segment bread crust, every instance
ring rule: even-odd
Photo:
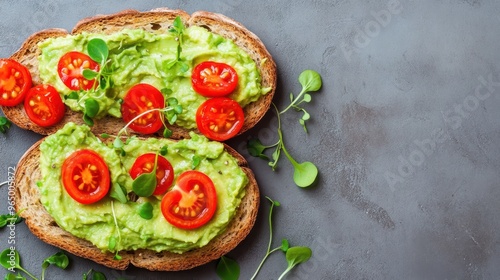
[[[244,107],[245,121],[239,134],[243,133],[256,125],[269,109],[276,89],[277,76],[275,63],[262,41],[253,33],[238,22],[223,15],[204,11],[196,12],[191,15],[181,10],[173,10],[166,8],[159,8],[150,11],[142,12],[134,10],[125,10],[115,14],[105,15],[98,15],[84,19],[77,23],[70,33],[63,29],[48,29],[35,33],[28,38],[19,49],[10,57],[27,67],[30,71],[35,86],[41,83],[38,73],[38,56],[42,53],[37,44],[51,37],[65,36],[69,34],[78,34],[84,32],[109,34],[127,28],[141,28],[154,33],[160,33],[167,32],[176,17],[180,16],[186,26],[201,26],[215,33],[232,40],[241,48],[246,51],[255,62],[261,74],[263,88],[270,88],[269,92],[256,101]],[[43,135],[49,135],[54,133],[69,122],[83,124],[82,113],[67,110],[62,121],[52,127],[41,127],[31,122],[24,110],[23,104],[11,107],[2,107],[5,116],[21,128],[33,131]],[[115,134],[125,125],[121,119],[108,116],[95,121],[92,131],[96,134],[106,133]],[[171,138],[176,139],[189,138],[189,130],[176,126],[169,126],[173,133]]]
[[[248,175],[249,181],[245,189],[246,193],[232,220],[225,231],[209,242],[206,246],[180,254],[168,252],[157,252],[150,250],[120,251],[121,260],[114,260],[114,254],[109,252],[105,253],[87,241],[77,237],[60,228],[41,203],[37,183],[42,178],[39,161],[40,155],[39,148],[43,138],[30,148],[22,157],[17,166],[15,174],[15,201],[16,209],[25,220],[25,223],[33,234],[43,241],[78,256],[86,258],[113,269],[124,270],[131,264],[138,267],[154,271],[174,271],[191,269],[219,258],[233,249],[248,235],[254,224],[256,219],[260,201],[260,194],[254,174],[248,167],[246,160],[233,149],[226,145],[227,152],[234,156],[242,169]]]

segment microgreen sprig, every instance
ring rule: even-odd
[[[280,203],[266,196],[266,197],[271,203],[268,219],[269,227],[269,242],[267,248],[266,253],[263,258],[252,277],[251,276],[251,280],[255,279],[267,258],[273,253],[280,250],[285,253],[285,255],[288,265],[286,270],[282,274],[279,279],[282,279],[282,277],[297,265],[306,261],[310,258],[312,254],[312,250],[308,247],[300,246],[290,247],[288,239],[282,239],[281,246],[271,249],[273,238],[272,219],[272,215],[274,207],[280,206]]]
[[[2,133],[6,133],[7,131],[11,126],[11,121],[5,117],[1,116],[0,119],[0,132]]]
[[[90,270],[82,275],[82,280],[106,280],[106,276],[101,272],[97,271],[93,269],[90,269]]]
[[[155,159],[154,166],[151,172],[147,172],[143,173],[136,178],[133,182],[132,187],[134,193],[141,197],[148,197],[152,195],[156,187],[157,183],[156,173],[157,169],[158,159],[158,153],[156,153]]]
[[[307,103],[311,101],[311,96],[308,92],[316,91],[320,89],[322,84],[320,75],[316,72],[312,70],[305,70],[300,75],[298,80],[302,86],[302,90],[295,98],[293,94],[290,95],[291,104],[283,110],[279,111],[275,104],[272,104],[276,112],[278,120],[278,140],[275,144],[269,145],[263,145],[259,139],[250,139],[247,144],[247,148],[251,156],[259,157],[266,160],[270,160],[268,156],[264,154],[265,150],[272,148],[275,148],[272,154],[272,160],[268,162],[270,167],[275,170],[282,151],[291,163],[294,169],[294,173],[293,178],[296,185],[303,188],[311,186],[316,180],[318,173],[317,167],[311,162],[297,162],[291,155],[284,145],[283,134],[281,126],[281,120],[280,116],[291,108],[294,108],[299,111],[303,111],[303,115],[299,122],[303,127],[305,132],[307,132],[305,122],[310,119],[309,113],[303,108],[299,106],[303,101]]]
[[[98,87],[103,90],[112,87],[111,73],[113,72],[110,65],[111,61],[108,59],[109,53],[109,49],[105,41],[99,38],[94,38],[89,41],[87,45],[87,51],[91,59],[98,63],[100,67],[99,71],[95,71],[90,69],[84,69],[82,73],[83,77],[88,80],[95,80],[93,88],[83,95],[79,100],[85,100],[83,105],[84,111],[83,119],[86,124],[93,127],[94,123],[93,118],[100,112],[99,103],[93,98],[89,98],[85,99],[89,92],[96,92]],[[78,99],[78,94],[75,92],[71,92],[65,99]]]
[[[171,97],[166,100],[166,107],[162,108],[155,108],[145,111],[140,114],[136,116],[125,125],[118,133],[113,143],[114,148],[118,150],[123,150],[123,146],[124,144],[121,138],[122,134],[127,133],[127,128],[134,122],[145,115],[154,112],[158,112],[162,113],[167,120],[170,125],[174,124],[177,120],[177,116],[183,112],[183,108],[178,102],[176,98]],[[165,128],[163,133],[164,137],[169,138],[172,134],[172,130],[168,129],[162,117],[162,120]]]
[[[181,18],[178,16],[174,19],[172,27],[169,30],[170,33],[174,34],[175,38],[177,42],[177,47],[176,58],[166,64],[166,68],[168,69],[172,68],[176,64],[180,66],[180,70],[185,73],[189,68],[189,67],[186,63],[182,61],[180,56],[181,56],[183,41],[183,36],[185,29],[185,27],[183,23]]]
[[[20,265],[21,260],[20,256],[18,251],[8,248],[3,251],[0,255],[0,264],[5,268],[10,271],[12,271],[12,269],[16,269],[22,272],[32,279],[37,280],[39,279]],[[45,280],[45,271],[51,264],[62,269],[66,269],[69,264],[69,259],[66,254],[62,252],[58,252],[45,259],[42,263],[42,269],[41,276],[40,280]],[[16,275],[12,273],[8,273],[5,277],[5,279],[27,279],[19,273]]]
[[[304,70],[299,76],[298,80],[302,86],[302,91],[295,97],[291,92],[290,97],[291,104],[278,114],[283,114],[291,108],[295,109],[303,112],[303,116],[299,119],[299,123],[303,126],[305,132],[308,132],[304,121],[310,120],[310,115],[304,108],[299,106],[303,102],[309,103],[312,99],[311,95],[307,92],[313,92],[317,91],[321,88],[322,84],[321,76],[316,71],[310,70]]]

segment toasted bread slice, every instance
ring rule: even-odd
[[[119,13],[108,15],[101,15],[81,20],[72,30],[71,34],[78,34],[84,32],[109,34],[126,28],[133,29],[141,28],[150,32],[159,33],[167,32],[176,17],[180,16],[183,20],[186,27],[193,26],[200,26],[224,37],[232,40],[241,48],[247,52],[256,63],[262,78],[262,87],[272,90],[254,102],[244,107],[245,121],[240,134],[253,127],[265,114],[269,109],[276,87],[276,66],[271,56],[260,39],[253,33],[237,22],[223,15],[209,12],[195,12],[191,16],[182,10],[173,10],[162,8],[146,12],[141,12],[133,10],[126,10]],[[26,66],[30,71],[34,85],[42,83],[38,74],[38,58],[41,52],[37,44],[48,38],[69,35],[68,31],[61,29],[46,29],[31,35],[11,58]],[[2,107],[5,116],[18,126],[35,132],[44,135],[52,134],[69,122],[83,124],[81,113],[68,110],[60,123],[50,127],[41,127],[30,121],[23,108],[22,104],[12,107]],[[104,133],[112,134],[116,133],[125,125],[121,119],[106,117],[97,121],[91,131],[97,134]],[[180,139],[189,137],[189,131],[181,127],[171,126],[173,133],[172,138]]]
[[[233,249],[248,235],[256,220],[260,199],[259,189],[253,173],[248,167],[245,159],[230,147],[226,145],[226,150],[237,159],[238,163],[250,179],[245,189],[246,193],[232,220],[225,231],[209,242],[206,246],[180,254],[165,252],[157,252],[149,250],[125,251],[120,252],[121,260],[114,260],[114,253],[104,253],[88,241],[76,237],[59,227],[41,203],[37,183],[41,178],[41,171],[39,167],[40,150],[38,149],[43,139],[33,145],[23,156],[18,163],[15,175],[15,181],[16,190],[15,195],[16,209],[25,220],[26,224],[33,234],[45,242],[81,257],[89,259],[108,267],[119,270],[124,270],[131,264],[137,267],[144,268],[149,270],[170,271],[186,270],[209,262],[219,258]]]

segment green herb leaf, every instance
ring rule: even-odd
[[[224,256],[222,256],[219,261],[217,265],[216,272],[220,279],[225,280],[236,280],[239,278],[240,272],[240,267],[238,263],[234,260]]]
[[[316,179],[318,174],[318,170],[316,166],[311,162],[305,162],[294,165],[294,171],[293,178],[296,185],[302,188],[306,188],[310,186],[314,183]]]
[[[160,149],[159,153],[160,151],[160,155],[164,156],[168,154],[168,147],[169,146],[165,145]]]
[[[252,156],[257,157],[268,160],[270,158],[263,153],[268,147],[264,146],[259,139],[252,139],[247,142],[247,147],[248,151]]]
[[[167,128],[166,127],[163,131],[163,137],[165,138],[169,138],[173,135],[173,131]]]
[[[127,197],[125,188],[123,187],[119,184],[115,182],[111,186],[110,193],[110,197],[114,198],[115,199],[124,204],[128,202],[128,198]]]
[[[113,147],[116,149],[121,149],[124,145],[124,143],[122,141],[118,136],[113,142]]]
[[[297,246],[298,247],[292,247],[287,250],[286,254],[286,258],[288,265],[287,269],[283,272],[279,278],[279,280],[283,279],[284,276],[292,269],[297,265],[301,263],[303,263],[310,259],[312,255],[312,251],[310,248]]]
[[[98,114],[99,110],[99,104],[96,100],[92,98],[87,98],[89,99],[85,100],[85,113],[88,117],[92,118],[96,116]]]
[[[110,135],[106,133],[102,133],[100,136],[101,138],[106,139],[110,137]]]
[[[13,267],[15,268],[19,268],[20,266],[20,258],[19,254],[17,250],[12,250],[9,248],[3,251],[0,255],[0,263],[4,268],[8,269]]]
[[[71,91],[70,94],[64,96],[64,97],[67,101],[67,99],[71,99],[78,100],[79,99],[79,95],[77,91]]]
[[[184,31],[185,27],[180,16],[178,16],[174,19],[173,26],[173,27],[177,33],[180,33]]]
[[[88,80],[92,80],[96,78],[99,74],[98,72],[88,69],[84,69],[82,72],[83,77]]]
[[[47,267],[50,265],[54,265],[62,269],[66,269],[69,264],[69,259],[67,255],[66,255],[62,252],[58,252],[53,255],[47,258],[43,261],[42,267]]]
[[[197,155],[193,155],[192,158],[191,170],[192,168],[193,170],[197,168],[201,162],[201,157]]]
[[[109,249],[112,251],[114,251],[116,247],[117,243],[116,237],[115,236],[111,236],[109,239],[108,244]]]
[[[137,210],[138,213],[140,217],[142,217],[143,219],[150,220],[152,217],[153,219],[153,207],[151,203],[149,202],[145,202],[141,204],[140,204]]]
[[[101,272],[93,270],[91,273],[91,278],[88,280],[107,280],[106,276]]]
[[[9,274],[5,275],[4,280],[26,280],[25,276],[24,278],[19,272],[17,275],[11,273],[7,273]]]
[[[3,215],[0,215],[0,228],[2,228],[6,226],[8,224],[17,224],[22,221],[22,218],[16,214],[13,215],[7,214]]]
[[[167,88],[162,88],[161,91],[161,93],[167,96],[173,93],[173,91],[171,89]]]
[[[93,126],[94,124],[94,122],[92,118],[90,117],[85,113],[84,112],[83,119],[86,125],[87,124],[89,126]]]
[[[132,186],[134,193],[141,197],[148,197],[152,195],[154,191],[157,184],[156,171],[156,167],[152,172],[148,173],[144,173],[138,176],[133,182]]]
[[[7,131],[11,126],[12,122],[5,117],[1,116],[0,119],[0,132],[2,133],[6,133]]]
[[[321,88],[322,84],[322,80],[320,74],[313,70],[305,70],[300,74],[298,79],[303,88],[302,91],[305,92],[317,91]]]
[[[290,247],[289,245],[289,241],[286,239],[282,239],[282,241],[281,250],[286,253]]]
[[[107,59],[109,54],[109,50],[104,40],[97,38],[95,38],[90,40],[87,46],[87,50],[91,59],[98,63],[104,64]]]
[[[311,95],[306,93],[305,95],[304,93],[303,100],[303,101],[309,103],[312,99]]]
[[[105,280],[107,279],[105,275],[102,273],[98,271],[91,269],[88,272],[83,274],[83,280]]]

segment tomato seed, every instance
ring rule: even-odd
[[[86,60],[82,63],[82,67],[85,68],[89,68],[90,66],[90,62],[87,60]]]

